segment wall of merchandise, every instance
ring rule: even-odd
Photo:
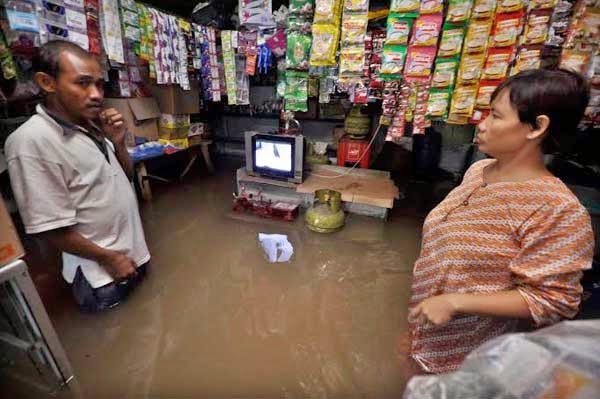
[[[309,97],[325,105],[337,96],[345,95],[353,105],[381,102],[382,121],[389,125],[387,140],[398,141],[407,134],[423,134],[435,120],[455,124],[475,124],[484,119],[489,111],[491,93],[505,77],[527,69],[557,67],[574,69],[592,80],[591,99],[584,122],[586,126],[600,127],[600,0],[391,0],[387,9],[371,10],[369,0],[290,0],[288,5],[273,13],[271,1],[239,0],[237,30],[221,30],[196,24],[188,20],[131,0],[8,0],[4,5],[0,59],[4,79],[13,79],[19,74],[12,57],[13,52],[54,39],[70,40],[106,60],[108,68],[117,69],[119,93],[122,97],[143,96],[142,83],[147,77],[158,84],[176,84],[188,91],[198,80],[205,102],[222,102],[234,106],[249,105],[251,76],[272,74],[277,69],[277,95],[282,98],[286,111],[303,112],[309,111]]]

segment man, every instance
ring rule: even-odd
[[[83,310],[98,311],[118,305],[144,277],[146,265],[150,258],[143,231],[135,195],[128,178],[133,172],[133,166],[125,145],[126,129],[121,115],[114,109],[102,110],[103,94],[103,74],[97,59],[73,43],[62,41],[51,41],[42,47],[36,63],[35,81],[45,95],[45,104],[37,106],[35,114],[8,138],[5,148],[13,191],[27,233],[39,235],[63,252],[63,277],[71,284],[75,299]]]

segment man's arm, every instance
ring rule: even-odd
[[[436,325],[446,324],[454,315],[459,313],[511,318],[531,319],[532,316],[526,301],[518,290],[511,290],[492,293],[478,294],[461,294],[457,293],[445,294],[426,299],[413,309],[409,316],[423,322],[430,322]]]
[[[100,115],[100,122],[104,133],[111,141],[114,144],[116,156],[124,171],[129,178],[132,179],[134,174],[133,164],[130,157],[125,144],[125,140],[127,132],[122,116],[115,108],[110,108],[103,111]]]
[[[104,266],[109,274],[116,280],[122,280],[128,278],[136,273],[136,266],[133,260],[122,254],[115,251],[109,250],[98,246],[91,241],[87,239],[70,227],[61,228],[37,234],[42,238],[47,240],[58,249],[84,258],[93,260]]]

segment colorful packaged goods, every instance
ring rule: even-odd
[[[399,14],[390,14],[387,21],[387,35],[386,44],[408,45],[409,38],[413,22],[412,18],[403,17]]]
[[[442,36],[438,52],[438,57],[457,57],[461,53],[462,49],[463,42],[465,35],[465,28],[462,26],[451,24],[444,24],[443,29]]]
[[[448,114],[448,110],[450,103],[451,97],[451,93],[449,89],[440,90],[436,89],[432,89],[429,95],[427,110],[427,114],[431,119],[438,118],[446,118]]]
[[[493,17],[496,7],[496,0],[476,0],[473,8],[471,17],[475,19],[488,19]]]
[[[488,42],[489,35],[492,27],[492,21],[488,20],[475,20],[477,21],[472,21],[468,28],[464,46],[464,52],[467,54],[476,54],[485,52]]]
[[[304,112],[308,112],[308,73],[300,71],[286,71],[285,111]]]
[[[418,15],[420,6],[420,0],[391,0],[390,11],[392,13],[396,13],[405,14],[405,16],[410,16],[415,17]]]
[[[341,40],[342,44],[360,44],[364,43],[368,22],[368,17],[367,13],[355,14],[351,14],[345,13],[342,22],[342,29]]]
[[[437,14],[441,14],[443,10],[444,6],[444,1],[442,0],[423,0],[422,2],[421,0],[420,11],[420,15]]]
[[[413,126],[412,135],[418,135],[425,134],[425,130],[428,124],[427,115],[429,94],[430,92],[430,86],[428,82],[421,82],[416,84],[416,100],[415,109],[413,115]]]
[[[513,12],[515,13],[503,14],[498,14],[496,17],[495,24],[490,42],[490,47],[508,47],[516,44],[523,18],[523,12]]]
[[[364,67],[364,61],[365,55],[364,46],[352,46],[343,48],[340,53],[340,76],[354,75],[355,76],[362,76],[363,71]]]
[[[458,69],[459,63],[458,59],[454,58],[450,58],[446,59],[442,58],[438,58],[436,62],[435,68],[432,80],[432,87],[436,89],[441,89],[450,88],[454,86],[455,81],[456,73]]]
[[[304,70],[308,70],[311,51],[312,37],[308,34],[297,32],[290,32],[287,36],[286,66],[289,69]]]
[[[446,20],[448,22],[456,23],[460,23],[468,21],[471,14],[471,11],[473,4],[472,0],[449,0],[449,4],[448,9]]]
[[[416,20],[413,34],[410,42],[411,46],[418,46],[423,47],[436,46],[442,25],[442,15],[423,15]]]
[[[536,69],[540,68],[542,51],[542,46],[524,46],[518,49],[516,58],[516,62],[512,69],[510,74],[511,76],[525,70]]]
[[[289,4],[289,8],[290,14],[306,15],[308,14],[313,15],[314,11],[315,0],[290,0]]]
[[[529,14],[522,42],[524,44],[544,44],[548,38],[551,16],[551,10],[541,10],[539,11],[533,11]]]
[[[497,11],[497,13],[510,13],[515,12],[521,10],[523,10],[525,5],[523,0],[498,0]]]
[[[499,84],[499,81],[490,81],[482,80],[479,85],[475,102],[475,107],[478,109],[490,109],[491,97],[496,88]]]
[[[451,106],[450,113],[453,114],[470,117],[473,112],[474,107],[477,94],[477,86],[460,86],[455,89],[452,100]]]
[[[313,29],[312,47],[310,50],[310,66],[336,66],[336,54],[339,38],[339,29],[333,25],[328,25],[314,24]]]
[[[592,53],[589,51],[584,51],[572,49],[563,49],[561,56],[560,63],[560,67],[566,69],[572,70],[582,74],[586,76],[589,70],[592,57]]]
[[[482,75],[482,79],[493,80],[506,78],[509,66],[514,56],[514,48],[499,48],[489,50]]]
[[[340,18],[342,10],[342,0],[316,0],[316,3],[313,23],[318,24],[330,24],[334,25],[339,26]]]
[[[345,11],[356,12],[363,12],[365,13],[369,11],[369,0],[345,0],[344,3],[344,9]]]
[[[552,10],[557,4],[558,0],[530,0],[529,7],[530,9],[537,10]]]
[[[430,76],[433,63],[435,58],[436,50],[434,47],[410,47],[408,52],[404,74],[407,79],[412,78],[426,78]]]
[[[383,79],[401,79],[406,57],[407,50],[406,46],[396,45],[385,45],[383,49],[383,56],[381,70],[380,72]]]
[[[457,82],[458,85],[476,85],[481,75],[485,60],[484,54],[475,54],[471,55],[466,55],[462,58],[458,73]]]

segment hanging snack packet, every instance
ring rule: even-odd
[[[447,13],[447,22],[459,23],[464,22],[468,20],[470,16],[473,3],[472,0],[449,0],[449,5]]]
[[[489,80],[504,79],[507,74],[509,66],[512,61],[514,54],[514,48],[499,48],[497,49],[490,49],[488,52],[487,58],[482,75],[482,79]]]
[[[429,95],[427,110],[427,114],[431,119],[437,118],[441,118],[445,119],[447,116],[451,98],[450,90],[447,89],[445,90],[432,89]]]
[[[430,92],[430,86],[428,82],[421,82],[416,84],[416,101],[415,108],[413,116],[413,128],[412,133],[413,135],[424,134],[428,123],[426,116],[427,114],[429,94]]]
[[[413,21],[413,18],[405,18],[398,14],[389,14],[387,21],[387,38],[385,42],[386,44],[390,44],[407,45]]]
[[[461,52],[464,38],[465,34],[465,29],[463,26],[450,24],[445,24],[443,27],[442,37],[440,42],[440,46],[438,52],[438,57],[454,57],[458,56]]]
[[[511,71],[510,76],[514,75],[524,70],[537,69],[540,67],[541,62],[542,50],[542,46],[522,46],[518,51],[515,64]]]
[[[444,5],[444,1],[442,0],[423,0],[421,1],[420,10],[420,15],[435,14],[441,14],[443,10]]]
[[[485,58],[485,54],[475,54],[471,55],[466,55],[462,58],[458,73],[457,82],[458,85],[473,85],[477,83],[481,75],[484,64]]]
[[[390,13],[398,13],[405,14],[405,16],[410,16],[414,17],[418,16],[419,9],[420,5],[420,0],[391,0]]]
[[[331,24],[339,26],[339,21],[341,14],[342,9],[341,4],[341,0],[316,0],[316,4],[314,16],[314,24]]]
[[[286,111],[308,112],[308,107],[307,103],[308,99],[308,72],[292,71],[287,71],[285,75],[286,79],[285,106]]]
[[[497,81],[493,81],[481,80],[478,89],[475,104],[476,109],[490,109],[491,97],[496,88],[500,83]]]
[[[549,31],[549,27],[551,16],[551,10],[539,10],[537,11],[533,11],[529,14],[523,38],[523,44],[544,44],[547,39]]]
[[[561,56],[560,63],[560,68],[567,69],[577,72],[581,74],[586,75],[590,67],[592,58],[592,53],[588,51],[583,51],[572,49],[563,49]]]
[[[365,13],[369,11],[369,0],[345,0],[344,3],[344,9],[345,11],[356,12],[365,12]]]
[[[497,13],[510,13],[525,9],[524,8],[524,1],[522,0],[498,0],[497,11]]]
[[[534,10],[552,10],[556,6],[558,1],[556,0],[530,0],[529,7],[529,9]]]
[[[368,14],[364,13],[360,14],[345,14],[342,21],[342,27],[341,42],[344,44],[357,44],[364,43],[368,22]]]
[[[429,47],[410,47],[409,49],[404,72],[406,78],[425,78],[430,76],[432,67],[435,57],[436,52],[435,48]]]
[[[423,47],[436,46],[442,25],[442,14],[438,15],[424,15],[419,17],[416,21],[415,26],[415,30],[411,39],[411,46],[419,46]]]
[[[453,87],[454,85],[456,74],[459,64],[458,59],[454,58],[445,59],[441,58],[436,60],[436,64],[432,80],[432,87],[438,89]]]
[[[473,111],[477,94],[477,86],[460,86],[455,89],[451,105],[450,113],[455,114],[467,116],[471,115]]]
[[[289,5],[289,14],[308,15],[312,15],[314,12],[314,8],[315,0],[290,0]]]
[[[342,49],[340,53],[340,76],[345,75],[343,76],[350,75],[361,76],[363,71],[365,54],[364,46],[350,46]]]
[[[312,21],[308,19],[304,16],[296,15],[290,15],[288,18],[288,32],[293,32],[310,33],[312,28]]]
[[[315,24],[313,27],[313,42],[310,57],[310,66],[332,66],[336,65],[336,54],[339,38],[339,29],[333,25],[327,25]]]
[[[468,54],[472,54],[481,53],[485,52],[487,46],[489,34],[491,30],[492,24],[492,20],[483,20],[481,21],[477,20],[472,22],[469,26],[465,42],[465,52]]]
[[[514,45],[516,43],[524,13],[522,11],[506,14],[498,14],[496,17],[494,28],[490,42],[490,47],[506,47]]]
[[[475,0],[475,2],[472,13],[471,17],[475,19],[485,19],[493,17],[496,6],[496,0]]]
[[[383,51],[383,58],[380,72],[382,79],[401,79],[405,61],[407,50],[406,46],[396,45],[385,45]]]
[[[287,35],[286,67],[289,69],[308,70],[309,66],[309,57],[311,49],[311,37],[310,35],[298,32],[292,32]]]

